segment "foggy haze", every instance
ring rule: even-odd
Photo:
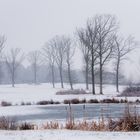
[[[4,34],[7,38],[5,51],[11,48],[16,47],[22,48],[22,50],[26,53],[32,50],[40,49],[43,47],[44,43],[56,35],[68,35],[73,36],[75,32],[76,28],[82,27],[85,25],[87,18],[95,16],[97,14],[111,14],[116,16],[120,22],[120,31],[124,36],[133,35],[138,42],[140,39],[140,20],[139,16],[140,10],[140,4],[139,0],[79,0],[0,0],[0,34]],[[124,64],[122,69],[127,73],[129,77],[133,75],[137,72],[138,62],[140,51],[136,50],[135,52],[131,53],[130,58],[129,56],[130,61]],[[81,55],[78,49],[75,55],[74,63],[74,67],[77,69],[82,68]]]

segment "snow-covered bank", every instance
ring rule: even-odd
[[[56,88],[52,88],[52,86],[53,85],[45,83],[47,84],[34,85],[22,84],[15,85],[17,86],[14,88],[11,87],[11,85],[0,85],[0,101],[5,101],[10,102],[13,104],[21,104],[21,102],[29,102],[33,103],[44,100],[48,100],[46,101],[53,99],[51,100],[62,102],[66,99],[71,99],[75,98],[82,99],[88,99],[86,100],[93,99],[97,99],[99,100],[107,98],[116,98],[120,99],[123,97],[115,97],[119,94],[115,92],[115,85],[104,85],[104,95],[102,95],[98,94],[99,92],[99,87],[100,86],[96,85],[96,92],[98,93],[95,95],[90,94],[84,95],[56,95],[56,93],[57,91],[69,89],[69,85],[67,84],[65,84],[65,89],[61,89],[60,86],[60,84],[56,84]],[[85,89],[85,84],[75,84],[74,87],[76,89]],[[134,101],[137,99],[134,97],[130,97],[127,99]],[[120,91],[122,91],[123,90],[125,86],[120,86]]]
[[[125,140],[123,139],[128,140],[134,139],[135,140],[139,140],[140,136],[140,132],[93,132],[79,131],[61,130],[36,130],[32,131],[0,131],[0,139],[3,140]]]

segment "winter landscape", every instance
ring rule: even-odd
[[[140,45],[140,38],[139,29],[140,23],[139,12],[140,2],[137,0],[113,0],[58,0],[11,0],[0,0],[0,139],[5,140],[45,140],[49,139],[54,140],[89,140],[93,139],[98,140],[114,140],[133,139],[138,140],[140,137]]]

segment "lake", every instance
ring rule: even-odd
[[[66,118],[68,118],[70,110],[70,109],[69,105],[47,105],[43,106],[39,105],[33,105],[31,106],[19,106],[1,107],[0,110],[0,116],[6,116],[14,118],[19,121],[28,121],[47,120],[66,120]],[[85,117],[85,118],[89,120],[92,119],[97,119],[102,116],[107,117],[115,118],[119,118],[123,116],[124,112],[126,109],[126,104],[88,104],[82,105],[84,104],[80,104],[76,105],[71,105],[71,109],[72,115],[75,119],[81,119]],[[133,113],[137,113],[135,112],[139,113],[140,111],[139,105],[130,105],[130,111]],[[136,112],[135,111],[135,106],[136,106]],[[2,110],[3,108],[4,112]],[[6,112],[6,114],[3,113]]]

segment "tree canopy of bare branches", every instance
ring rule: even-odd
[[[37,75],[38,67],[41,62],[41,57],[40,53],[41,55],[40,51],[36,50],[31,52],[28,54],[28,61],[30,62],[33,72],[34,80],[34,84],[37,84]]]
[[[54,70],[56,59],[56,52],[55,45],[56,45],[54,40],[53,39],[51,40],[47,43],[44,45],[42,54],[43,54],[44,59],[45,63],[49,64],[51,70],[52,84],[54,89],[55,87],[55,75]]]
[[[5,42],[6,42],[5,36],[0,36],[0,63],[2,58],[3,53],[2,52],[5,46]],[[0,65],[0,82],[2,77],[3,76],[1,68],[1,62]]]
[[[86,30],[82,28],[80,30],[79,28],[77,32],[79,43],[80,49],[83,55],[83,57],[85,65],[85,69],[84,72],[85,70],[85,74],[86,88],[88,91],[89,87],[89,72],[90,62],[90,58],[91,54],[90,56],[90,50],[88,44],[87,46],[87,41]]]
[[[98,15],[100,16],[96,16],[96,22],[98,27],[97,34],[97,42],[98,48],[97,52],[99,56],[99,60],[100,82],[100,94],[103,94],[103,86],[102,88],[103,82],[103,78],[102,80],[103,74],[103,67],[107,61],[111,58],[111,55],[113,51],[114,47],[114,37],[118,28],[118,24],[116,18],[114,16],[108,15]]]
[[[113,51],[114,44],[113,46],[114,41],[113,38],[116,32],[118,25],[115,17],[114,17],[110,15],[96,15],[96,16],[92,18],[87,21],[86,28],[78,30],[78,36],[81,43],[82,49],[82,53],[83,51],[85,61],[87,66],[86,67],[86,71],[89,71],[88,70],[88,65],[92,66],[91,67],[92,85],[92,93],[95,94],[95,65],[99,63],[100,73],[100,94],[103,94],[102,87],[103,80],[102,79],[103,71],[103,67],[106,61],[108,61]],[[86,79],[88,79],[88,74],[86,74]],[[89,64],[89,60],[91,59],[91,64]],[[87,73],[89,72],[85,72]]]
[[[95,67],[96,61],[98,57],[98,55],[96,51],[98,48],[98,46],[96,42],[97,37],[97,33],[98,27],[97,28],[96,18],[90,18],[92,19],[88,19],[85,29],[82,29],[78,30],[78,36],[81,43],[82,44],[81,47],[84,57],[86,64],[86,84],[88,89],[88,78],[89,68],[92,68],[91,69],[92,85],[92,93],[95,94]],[[91,59],[91,64],[90,62]],[[90,65],[90,67],[88,66]]]
[[[10,74],[12,85],[13,88],[15,84],[16,73],[17,69],[24,59],[24,55],[21,51],[21,49],[17,48],[13,49],[11,49],[9,53],[9,55],[8,53],[5,57],[6,64],[8,68]]]
[[[71,89],[73,90],[73,82],[71,70],[72,60],[73,57],[75,52],[75,44],[73,44],[71,39],[69,38],[65,38],[66,52],[66,61],[67,65],[68,77]]]
[[[66,52],[67,38],[66,40],[65,36],[56,36],[53,40],[55,43],[56,57],[56,63],[58,66],[60,75],[61,87],[64,88],[63,79],[63,66],[66,56]]]
[[[1,55],[3,48],[4,50],[5,45],[4,45],[6,41],[6,40],[5,36],[0,36],[0,55]]]
[[[114,39],[115,41],[115,48],[113,57],[115,58],[115,64],[116,80],[116,92],[119,92],[119,78],[120,72],[119,74],[120,69],[120,65],[123,60],[125,60],[125,59],[127,55],[128,54],[133,50],[134,50],[137,45],[136,41],[133,40],[135,39],[131,36],[129,36],[129,37],[125,39],[117,35],[116,35]]]

